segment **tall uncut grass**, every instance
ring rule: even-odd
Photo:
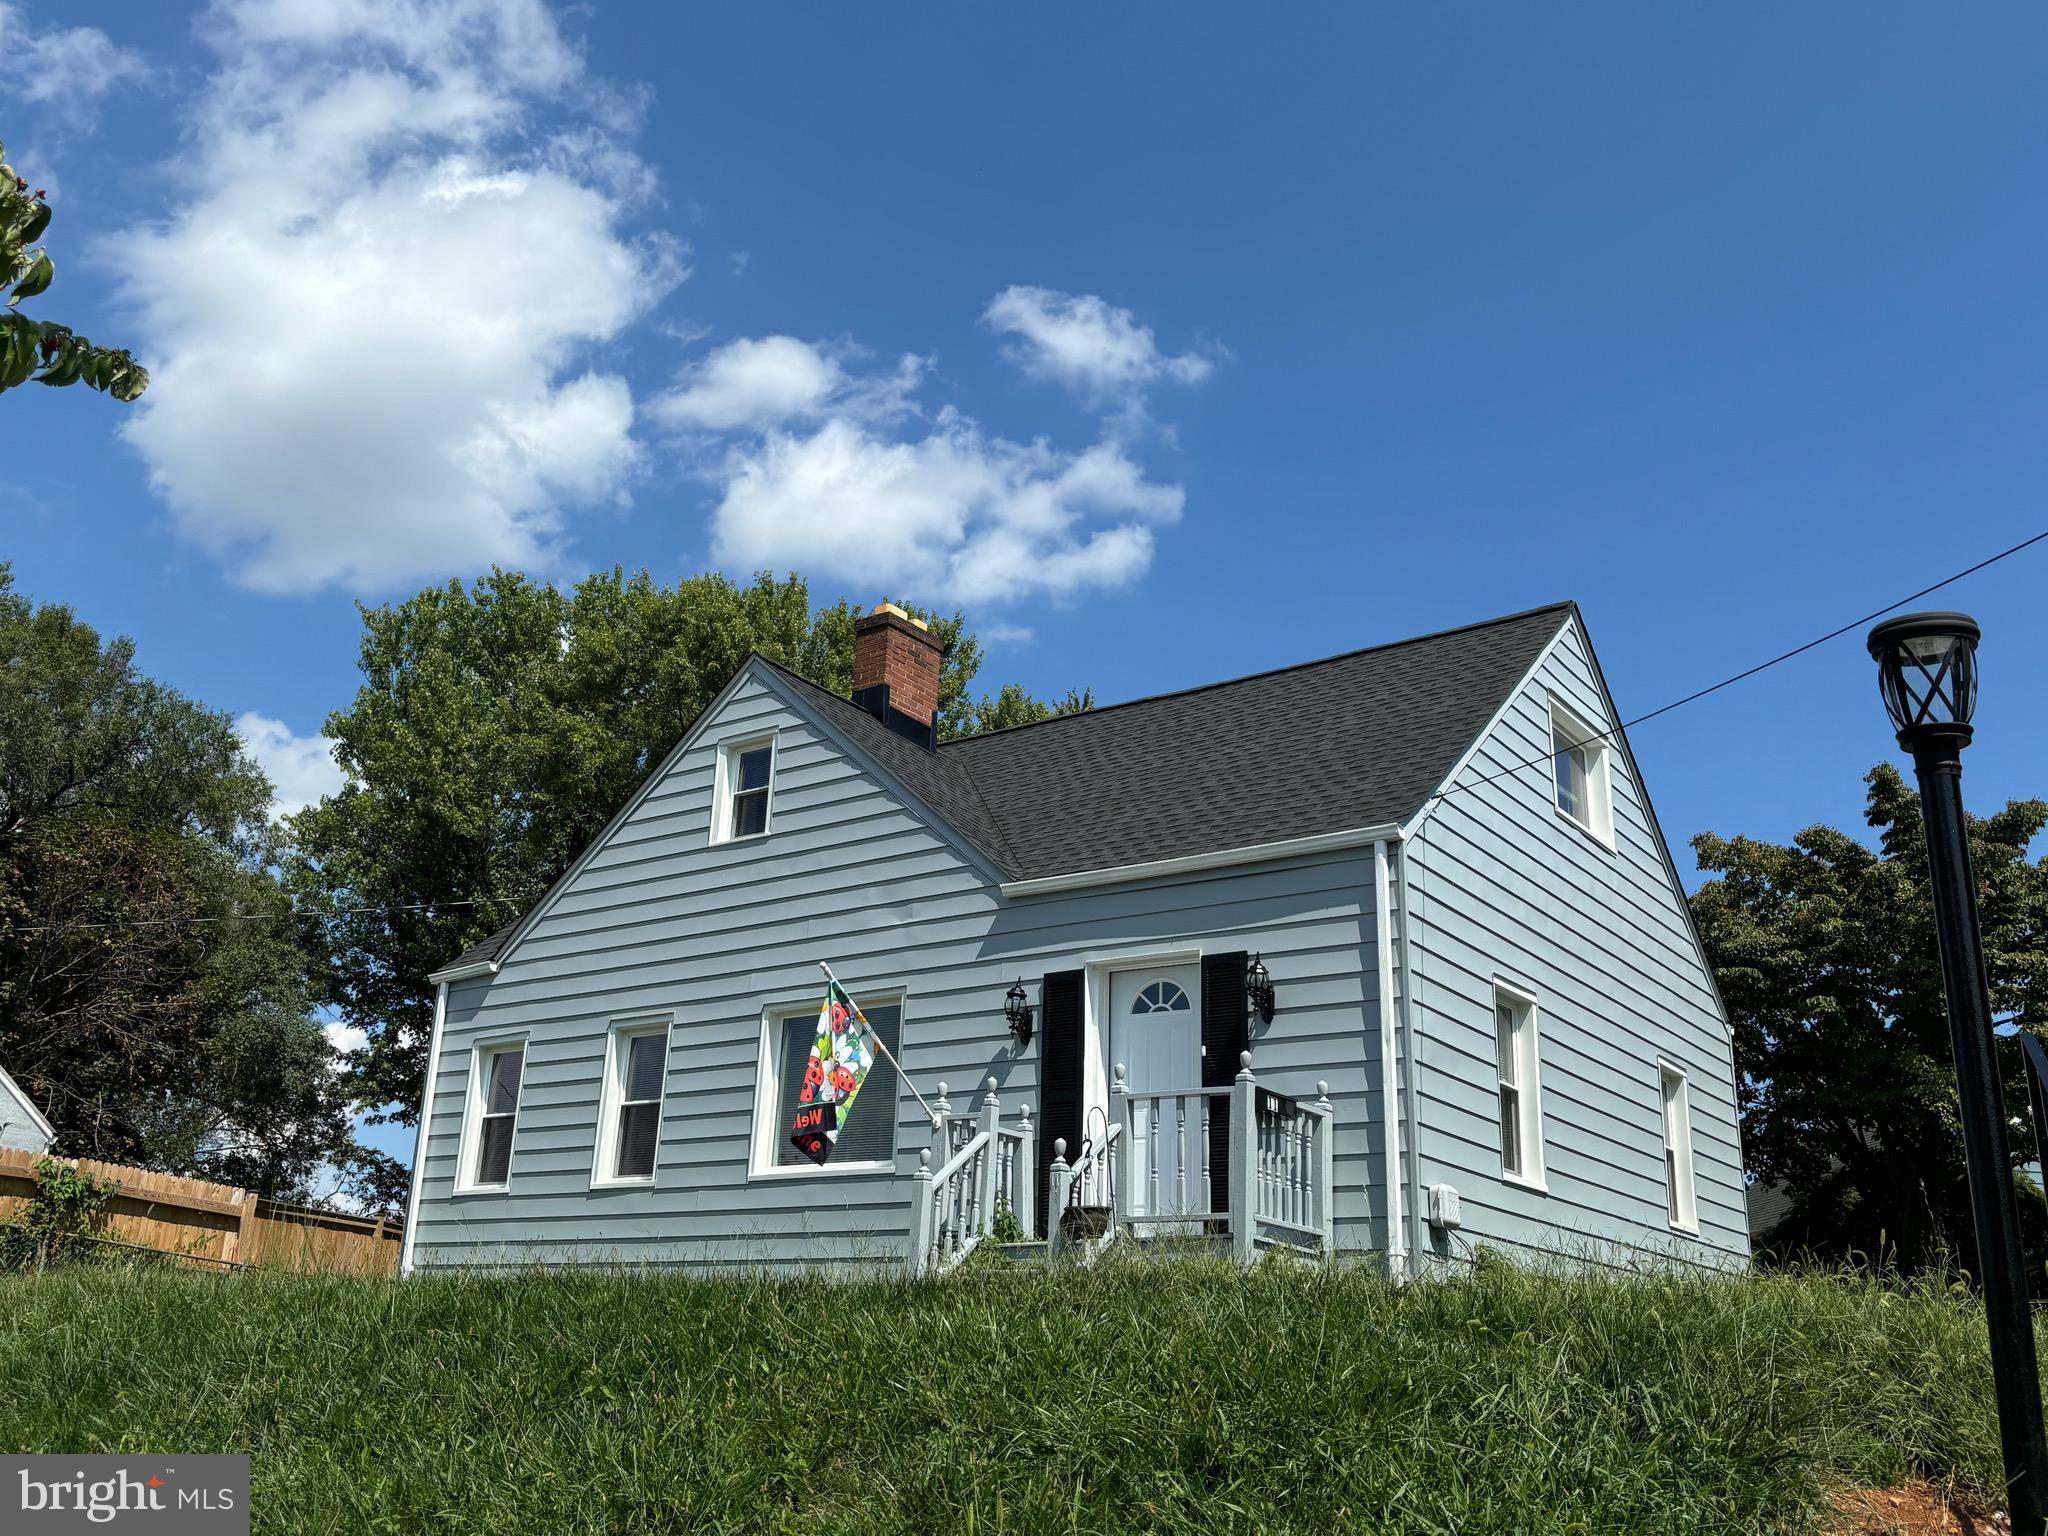
[[[932,1283],[558,1274],[407,1281],[82,1271],[0,1280],[0,1450],[253,1452],[258,1531],[631,1532],[1249,1531],[1580,1532],[1811,1530],[1832,1482],[1883,1485],[1917,1472],[1985,1497],[1999,1478],[1981,1315],[1960,1290],[1835,1276],[1625,1279],[1490,1270],[1470,1280],[1397,1287],[1361,1272],[1138,1261],[1061,1274],[993,1266]]]

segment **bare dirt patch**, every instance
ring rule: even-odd
[[[1939,1486],[1922,1481],[1881,1489],[1845,1489],[1833,1498],[1842,1522],[1831,1528],[1830,1536],[2005,1536],[2012,1528],[2004,1511],[1986,1511],[1971,1504],[1956,1502]]]

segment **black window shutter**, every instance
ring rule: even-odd
[[[1247,953],[1238,951],[1203,956],[1201,972],[1202,1085],[1208,1087],[1231,1085],[1239,1071],[1241,1054],[1249,1048],[1248,1009],[1246,990]],[[1212,1209],[1227,1212],[1229,1197],[1230,1100],[1212,1099],[1209,1156]]]
[[[1065,1138],[1069,1164],[1079,1155],[1083,1120],[1082,1111],[1085,993],[1085,972],[1076,970],[1047,974],[1042,982],[1039,1028],[1041,1110],[1037,1126],[1038,1236],[1049,1234],[1050,1174],[1055,1138]]]

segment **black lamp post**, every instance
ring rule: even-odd
[[[1920,791],[1943,977],[1957,1075],[1961,1124],[1987,1322],[2013,1531],[2038,1536],[2048,1527],[2048,1455],[2034,1341],[2008,1153],[2007,1123],[1995,1053],[1974,877],[1968,849],[1960,784],[1960,750],[1971,742],[1977,679],[1975,651],[1981,633],[1974,619],[1959,613],[1922,613],[1889,620],[1870,631],[1867,648],[1880,667],[1881,689],[1901,746],[1913,755]]]

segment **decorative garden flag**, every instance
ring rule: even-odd
[[[876,1057],[869,1023],[835,978],[830,979],[819,1014],[817,1032],[807,1062],[789,1139],[802,1153],[821,1166],[828,1161],[839,1133]]]

